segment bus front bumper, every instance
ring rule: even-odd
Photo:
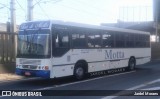
[[[25,76],[38,77],[46,78],[50,78],[50,71],[48,70],[34,70],[20,69],[16,68],[16,74],[19,75]]]

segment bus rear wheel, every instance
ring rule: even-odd
[[[79,80],[83,79],[85,75],[85,71],[84,67],[82,63],[77,63],[74,70],[74,77],[78,80]]]
[[[129,61],[128,66],[128,70],[131,71],[135,69],[136,63],[135,58],[130,58]]]

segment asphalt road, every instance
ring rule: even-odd
[[[87,78],[81,81],[78,81],[70,77],[55,79],[51,79],[33,78],[29,78],[10,82],[10,81],[2,83],[0,83],[0,90],[18,90],[37,91],[42,90],[47,92],[47,90],[51,91],[52,90],[56,91],[62,94],[62,95],[58,96],[53,96],[45,97],[45,99],[79,99],[83,98],[84,99],[111,99],[115,98],[116,99],[138,99],[144,98],[147,99],[153,98],[151,99],[160,99],[158,96],[143,96],[145,95],[139,96],[134,96],[131,94],[132,96],[119,96],[116,94],[125,95],[131,95],[125,90],[130,90],[134,91],[138,93],[140,91],[136,91],[139,90],[160,90],[160,61],[153,61],[149,63],[144,65],[138,66],[137,67],[135,71],[128,71],[120,73],[102,75],[98,76],[87,77]],[[28,99],[28,97],[5,97],[1,96],[0,98],[5,99],[11,98],[14,99],[21,98],[19,99],[24,98]],[[111,93],[112,96],[106,96],[102,93],[107,93],[105,92]],[[44,97],[29,97],[32,98],[44,99]],[[64,95],[68,94],[72,96],[62,96],[65,93],[63,92],[68,92]],[[90,96],[79,96],[79,95],[86,95],[92,95]],[[83,90],[84,91],[79,91],[79,90]],[[159,95],[160,95],[160,91],[159,91]],[[74,95],[78,95],[78,96],[74,96]],[[95,96],[98,95],[100,96]]]

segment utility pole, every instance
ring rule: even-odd
[[[160,38],[159,29],[159,15],[160,13],[159,12],[160,8],[159,10],[159,5],[158,5],[160,2],[159,3],[160,0],[153,0],[153,10],[154,14],[153,12],[154,16],[154,20],[155,32],[156,38],[156,42],[160,42]],[[158,38],[159,35],[159,40]]]
[[[28,4],[27,11],[28,9],[27,14],[27,21],[32,21],[33,19],[33,6],[34,8],[33,4],[33,0],[27,0]]]
[[[10,28],[11,26],[11,31],[9,32],[13,33],[16,33],[17,32],[16,27],[16,18],[15,9],[16,11],[15,6],[15,0],[10,0],[10,8],[11,20],[11,24]],[[17,38],[15,34],[13,34],[12,43],[11,47],[12,46],[13,46],[13,50],[12,50],[14,53],[12,55],[13,58],[12,61],[15,61],[16,56],[17,52]]]
[[[10,8],[11,12],[10,10],[11,16],[11,31],[12,33],[16,32],[16,22],[15,9],[16,11],[15,6],[15,0],[10,0]]]
[[[155,24],[156,32],[156,42],[158,42],[158,15],[156,10],[155,20]]]

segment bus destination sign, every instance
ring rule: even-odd
[[[33,22],[23,23],[20,27],[19,29],[21,30],[30,29],[34,29],[45,28],[49,28],[50,24],[50,21],[40,21],[36,22]]]

